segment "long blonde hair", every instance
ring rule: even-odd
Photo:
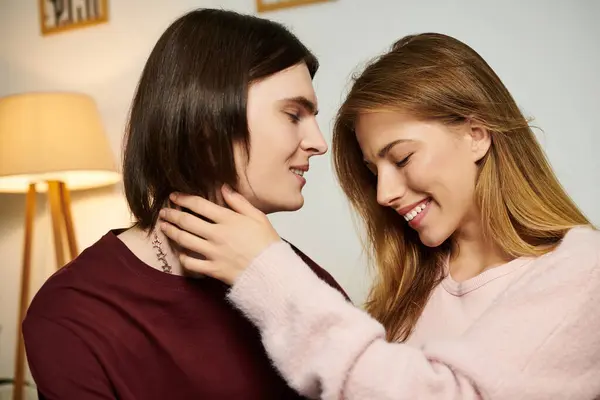
[[[530,127],[508,90],[487,63],[469,46],[449,36],[429,33],[405,37],[395,43],[390,51],[372,62],[355,80],[336,118],[333,135],[334,166],[342,187],[366,228],[366,248],[376,265],[376,277],[366,304],[367,311],[385,326],[390,340],[403,341],[409,337],[433,289],[443,277],[443,262],[451,250],[448,241],[437,248],[427,248],[397,213],[378,204],[376,200],[377,178],[366,168],[354,131],[356,120],[360,114],[381,111],[403,111],[421,119],[438,121],[450,125],[473,119],[484,125],[492,135],[491,147],[479,166],[480,170],[475,189],[475,201],[480,210],[484,235],[510,256],[538,256],[553,249],[572,226],[591,225],[560,185]]]

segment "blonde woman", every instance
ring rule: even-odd
[[[368,314],[353,307],[336,291],[317,278],[276,233],[265,216],[232,189],[223,188],[229,210],[197,197],[174,195],[172,201],[212,220],[214,224],[172,209],[162,211],[164,233],[178,244],[203,255],[203,259],[182,257],[183,266],[233,285],[228,298],[259,327],[268,353],[287,381],[303,395],[326,399],[594,399],[600,395],[600,236],[560,186],[526,120],[501,80],[474,50],[457,40],[440,34],[423,34],[401,38],[388,53],[371,63],[353,85],[337,116],[333,139],[335,167],[343,189],[367,228],[368,246],[378,271],[367,305]]]

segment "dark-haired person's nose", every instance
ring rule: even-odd
[[[381,206],[388,207],[397,207],[401,200],[405,195],[407,191],[407,186],[402,175],[397,173],[394,171],[388,171],[383,168],[378,171],[377,180],[377,201]]]
[[[308,129],[306,130],[305,135],[301,143],[302,149],[314,155],[321,155],[327,152],[328,146],[325,140],[319,127],[315,126],[314,128]]]

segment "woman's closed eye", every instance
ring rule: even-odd
[[[395,165],[400,168],[406,166],[410,160],[410,159],[413,154],[414,153],[412,153],[407,156],[399,161],[395,162]]]

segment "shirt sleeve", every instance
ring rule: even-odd
[[[101,365],[85,342],[70,330],[58,322],[41,317],[28,315],[23,324],[23,333],[29,367],[36,384],[40,399],[55,400],[115,400],[110,382]]]
[[[459,339],[429,344],[420,349],[404,344],[386,342],[384,328],[364,312],[350,305],[342,295],[318,279],[284,243],[277,243],[262,253],[242,275],[229,294],[230,300],[260,328],[265,346],[274,363],[291,386],[306,396],[328,400],[469,399],[502,399],[595,398],[600,392],[600,338],[597,333],[600,327],[600,285],[597,265],[578,269],[578,274],[564,264],[574,261],[565,260],[524,275],[521,281],[499,298],[493,306]]]

